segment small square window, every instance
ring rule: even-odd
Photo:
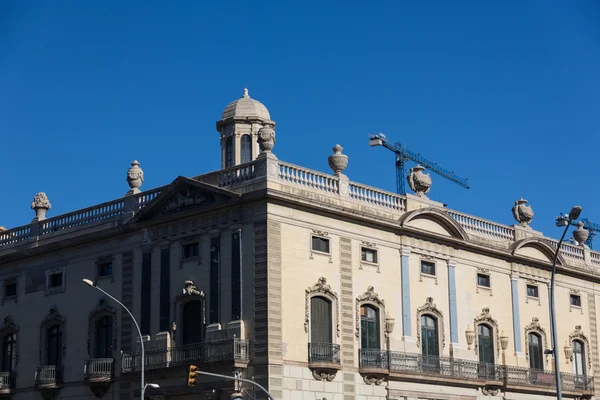
[[[113,272],[113,266],[112,262],[106,262],[98,265],[98,277],[112,276]]]
[[[61,272],[56,272],[58,273],[53,273],[49,275],[48,287],[51,288],[55,288],[62,287],[63,283],[63,273]]]
[[[529,285],[528,283],[527,288],[527,295],[528,297],[539,298],[539,294],[538,287],[537,285]]]
[[[377,254],[377,250],[376,249],[368,248],[363,247],[362,249],[361,247],[361,257],[362,261],[370,263],[377,263],[378,261]]]
[[[320,237],[316,236],[312,236],[312,250],[315,251],[329,254],[330,252],[330,240],[327,238]]]
[[[183,258],[199,257],[199,244],[200,243],[197,242],[193,243],[183,244]]]
[[[489,288],[491,285],[490,275],[486,274],[478,273],[477,276],[477,282],[478,286],[485,287]]]
[[[571,306],[580,307],[581,307],[581,296],[579,295],[574,294],[570,294],[570,302]]]
[[[435,276],[436,274],[436,266],[434,262],[421,260],[421,272],[422,274]]]
[[[16,282],[12,282],[10,283],[6,283],[4,286],[4,297],[6,298],[15,297],[17,294],[17,286]]]

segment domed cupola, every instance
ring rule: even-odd
[[[260,129],[266,124],[275,127],[275,122],[270,119],[270,115],[268,109],[260,102],[251,98],[248,93],[248,89],[244,89],[242,97],[228,104],[223,111],[221,120],[217,121],[216,126],[217,130],[220,134],[221,144],[221,150],[222,168],[227,168],[246,163],[255,160],[260,151],[258,140],[258,134]]]

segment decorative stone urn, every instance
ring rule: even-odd
[[[276,141],[275,136],[274,126],[268,123],[259,129],[258,134],[258,140],[259,146],[261,151],[267,153],[271,152],[273,148]]]
[[[140,163],[135,159],[131,164],[131,166],[128,170],[126,179],[131,190],[126,194],[128,195],[140,193],[140,188],[144,180],[144,175],[143,171],[140,167]]]
[[[534,213],[531,206],[527,205],[527,201],[521,197],[520,199],[516,201],[512,209],[513,215],[516,221],[520,223],[520,226],[527,227],[533,218],[534,217]]]
[[[338,144],[336,144],[332,149],[334,153],[328,157],[328,162],[330,167],[336,175],[343,173],[347,166],[348,162],[348,156],[342,153],[343,147]]]
[[[46,219],[46,212],[51,209],[51,205],[47,196],[44,192],[40,192],[35,195],[32,203],[31,204],[31,208],[36,212],[36,216],[32,221],[41,221]]]
[[[407,180],[410,188],[414,191],[417,196],[423,196],[429,192],[432,185],[432,181],[430,175],[423,172],[426,169],[418,164],[416,167],[411,168]]]
[[[580,221],[577,224],[577,229],[573,231],[573,237],[578,244],[578,245],[583,246],[588,238],[589,236],[589,231],[584,228],[584,223]]]

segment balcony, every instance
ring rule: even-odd
[[[112,382],[114,375],[114,359],[110,358],[99,358],[85,361],[84,368],[84,380],[88,383],[108,383]]]
[[[63,366],[51,365],[37,367],[35,371],[35,388],[43,392],[53,392],[60,389],[62,387],[63,379]]]
[[[340,358],[340,347],[338,344],[326,343],[308,343],[308,366],[311,370],[315,379],[331,381],[335,378],[337,371],[341,369]]]
[[[549,371],[507,366],[506,371],[507,378],[506,382],[508,390],[520,391],[543,394],[552,394],[556,391],[555,376],[553,371]],[[582,398],[590,398],[594,393],[594,386],[593,377],[584,376],[561,372],[561,385],[563,393],[570,396],[574,396]]]
[[[0,396],[9,395],[11,394],[15,386],[15,376],[14,372],[0,372]]]
[[[389,360],[388,351],[379,349],[359,349],[359,373],[363,376],[365,383],[370,384],[375,383],[379,385],[389,373]]]
[[[193,364],[209,364],[213,367],[222,367],[245,368],[249,362],[250,352],[249,340],[235,338],[173,347],[169,349],[151,350],[146,350],[145,355],[145,370],[152,370],[168,368]],[[140,371],[141,361],[141,354],[123,354],[122,361],[122,373],[130,373]]]

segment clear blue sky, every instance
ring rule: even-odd
[[[128,190],[125,178],[130,161],[138,158],[145,172],[144,190],[167,184],[179,175],[192,176],[219,168],[219,138],[214,126],[224,107],[248,86],[251,96],[265,103],[277,125],[276,155],[282,160],[329,172],[326,159],[337,142],[351,158],[346,172],[352,180],[395,191],[393,154],[381,148],[368,148],[367,133],[378,131],[467,178],[473,187],[467,191],[434,175],[430,197],[459,210],[512,225],[511,207],[520,196],[527,198],[537,214],[531,226],[551,236],[559,235],[552,219],[576,203],[584,207],[584,215],[600,223],[598,147],[600,139],[600,2],[594,0],[297,2],[275,1],[57,1],[1,1],[0,6],[0,153],[4,172],[0,175],[0,225],[10,228],[28,223],[35,214],[29,207],[35,192],[46,191],[53,206],[49,217],[120,197]]]

